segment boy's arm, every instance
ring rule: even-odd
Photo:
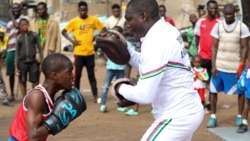
[[[9,12],[10,18],[13,23],[13,24],[15,28],[19,28],[19,25],[14,17],[13,12],[12,14],[12,9],[10,9]]]
[[[39,52],[40,60],[42,61],[44,57],[43,54],[43,50],[40,43],[40,40],[37,34],[36,38],[37,44],[37,48]]]
[[[27,118],[26,123],[28,139],[30,141],[41,141],[45,139],[49,134],[48,130],[43,126],[43,122],[42,117],[43,111],[48,108],[44,106],[47,105],[45,101],[45,97],[44,96],[40,90],[33,90],[27,97],[24,102],[27,109],[28,109],[27,114]]]

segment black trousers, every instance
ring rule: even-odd
[[[82,72],[83,67],[86,67],[88,76],[88,79],[91,87],[92,93],[94,97],[97,97],[97,84],[94,71],[95,63],[95,55],[85,56],[81,56],[75,55],[74,57],[75,73],[74,71],[75,83],[75,87],[79,89],[80,91],[80,83]]]

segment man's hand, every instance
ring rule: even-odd
[[[212,67],[211,72],[211,73],[213,76],[217,76],[217,68],[216,67]]]
[[[82,41],[74,40],[71,42],[73,46],[77,46],[81,44],[79,43]]]
[[[237,78],[241,78],[240,77],[245,67],[245,63],[244,62],[240,62],[240,64],[237,71]]]

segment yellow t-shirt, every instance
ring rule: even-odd
[[[95,53],[94,49],[93,40],[94,36],[94,32],[96,29],[101,30],[104,28],[104,25],[100,22],[98,18],[93,16],[87,16],[89,17],[85,19],[81,19],[80,17],[72,18],[74,19],[70,20],[68,24],[65,28],[68,32],[72,32],[74,36],[75,40],[80,41],[80,45],[74,47],[74,55],[85,56],[93,55]]]

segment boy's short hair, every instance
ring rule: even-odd
[[[48,77],[51,72],[58,72],[67,67],[66,65],[69,65],[67,64],[72,63],[68,57],[60,53],[55,53],[51,54],[46,57],[45,58],[42,63],[41,67],[42,71],[44,74],[45,78],[49,78]]]
[[[27,22],[29,25],[29,20],[25,18],[21,18],[19,21],[19,24],[23,21]]]
[[[45,2],[40,2],[36,5],[39,6],[40,5],[44,6],[45,9],[47,9],[47,3]]]
[[[116,9],[120,9],[121,8],[119,4],[113,4],[111,8],[113,9],[111,10]]]
[[[87,2],[83,1],[80,1],[78,4],[78,8],[82,6],[84,6],[88,7],[88,6]]]

